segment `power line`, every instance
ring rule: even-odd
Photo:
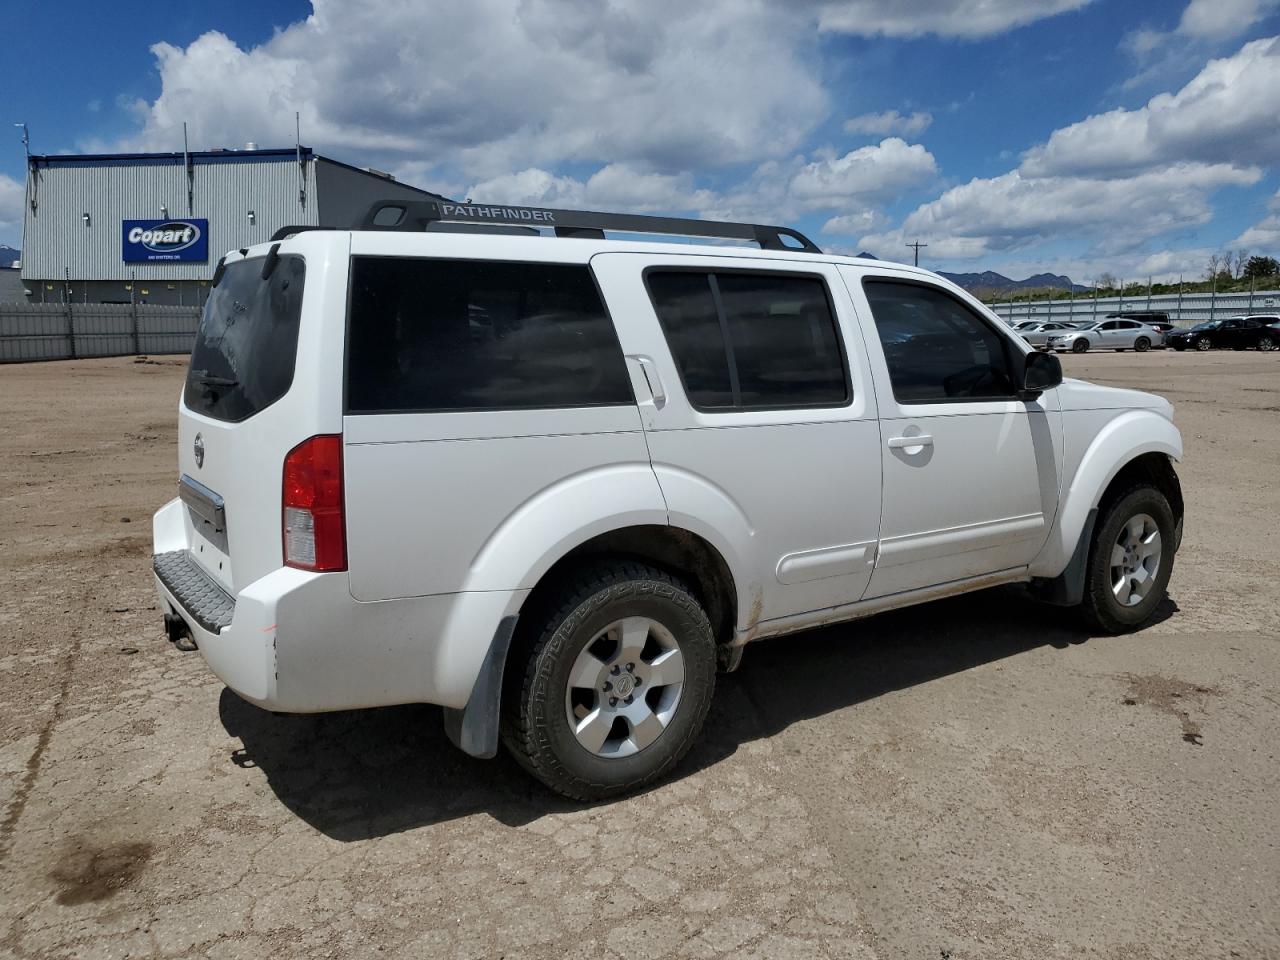
[[[928,244],[917,241],[916,242],[903,244],[907,247],[913,248],[914,252],[914,265],[918,267],[919,263],[919,249],[928,246]]]

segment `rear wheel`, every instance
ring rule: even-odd
[[[1074,341],[1071,348],[1073,353],[1083,353],[1087,351],[1090,345],[1088,339],[1081,338]]]
[[[506,697],[503,736],[507,748],[522,766],[554,791],[579,800],[601,799],[634,790],[663,776],[687,753],[706,716],[715,686],[716,650],[709,620],[689,588],[665,572],[637,562],[607,561],[567,579],[551,602],[544,605],[524,650],[525,663],[512,663],[514,678]]]
[[[1208,337],[1203,337],[1196,341],[1195,348],[1199,351],[1207,351],[1211,349],[1211,343]]]
[[[1257,349],[1261,351],[1272,351],[1275,347],[1275,342],[1270,336],[1264,336],[1259,338],[1257,345]]]
[[[1090,550],[1082,608],[1085,618],[1092,627],[1102,633],[1115,634],[1134,629],[1147,621],[1165,596],[1173,564],[1174,521],[1172,511],[1165,496],[1155,487],[1144,484],[1131,488],[1111,504],[1099,521]]]
[[[1151,342],[1149,338],[1145,337],[1140,337],[1135,340],[1134,346],[1134,350],[1138,352],[1145,352],[1149,350],[1151,346]]]

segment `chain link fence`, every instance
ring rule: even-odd
[[[149,354],[185,354],[190,352],[201,313],[199,306],[172,306],[148,304],[0,303],[0,363]]]

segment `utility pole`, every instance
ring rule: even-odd
[[[25,155],[24,178],[24,199],[23,208],[25,217],[26,210],[29,203],[30,191],[30,153],[29,144],[30,142],[28,124],[25,122],[18,122],[13,125],[22,129],[22,141],[24,148]]]
[[[913,248],[914,252],[914,265],[918,267],[919,263],[919,249],[928,246],[928,244],[917,242],[904,244],[906,247]]]

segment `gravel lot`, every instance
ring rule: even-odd
[[[641,796],[584,809],[552,797],[505,761],[475,762],[447,745],[435,708],[409,707],[311,717],[272,716],[244,703],[164,639],[149,574],[150,512],[174,494],[176,406],[184,360],[90,360],[0,368],[0,930],[0,957],[423,957],[1048,958],[1280,957],[1280,585],[1276,489],[1280,356],[1251,353],[1066,356],[1068,374],[1161,392],[1174,402],[1186,442],[1187,533],[1160,622],[1126,638],[1090,638],[1062,611],[1037,606],[1009,587],[749,647],[740,673],[722,679],[703,741],[672,781]]]

